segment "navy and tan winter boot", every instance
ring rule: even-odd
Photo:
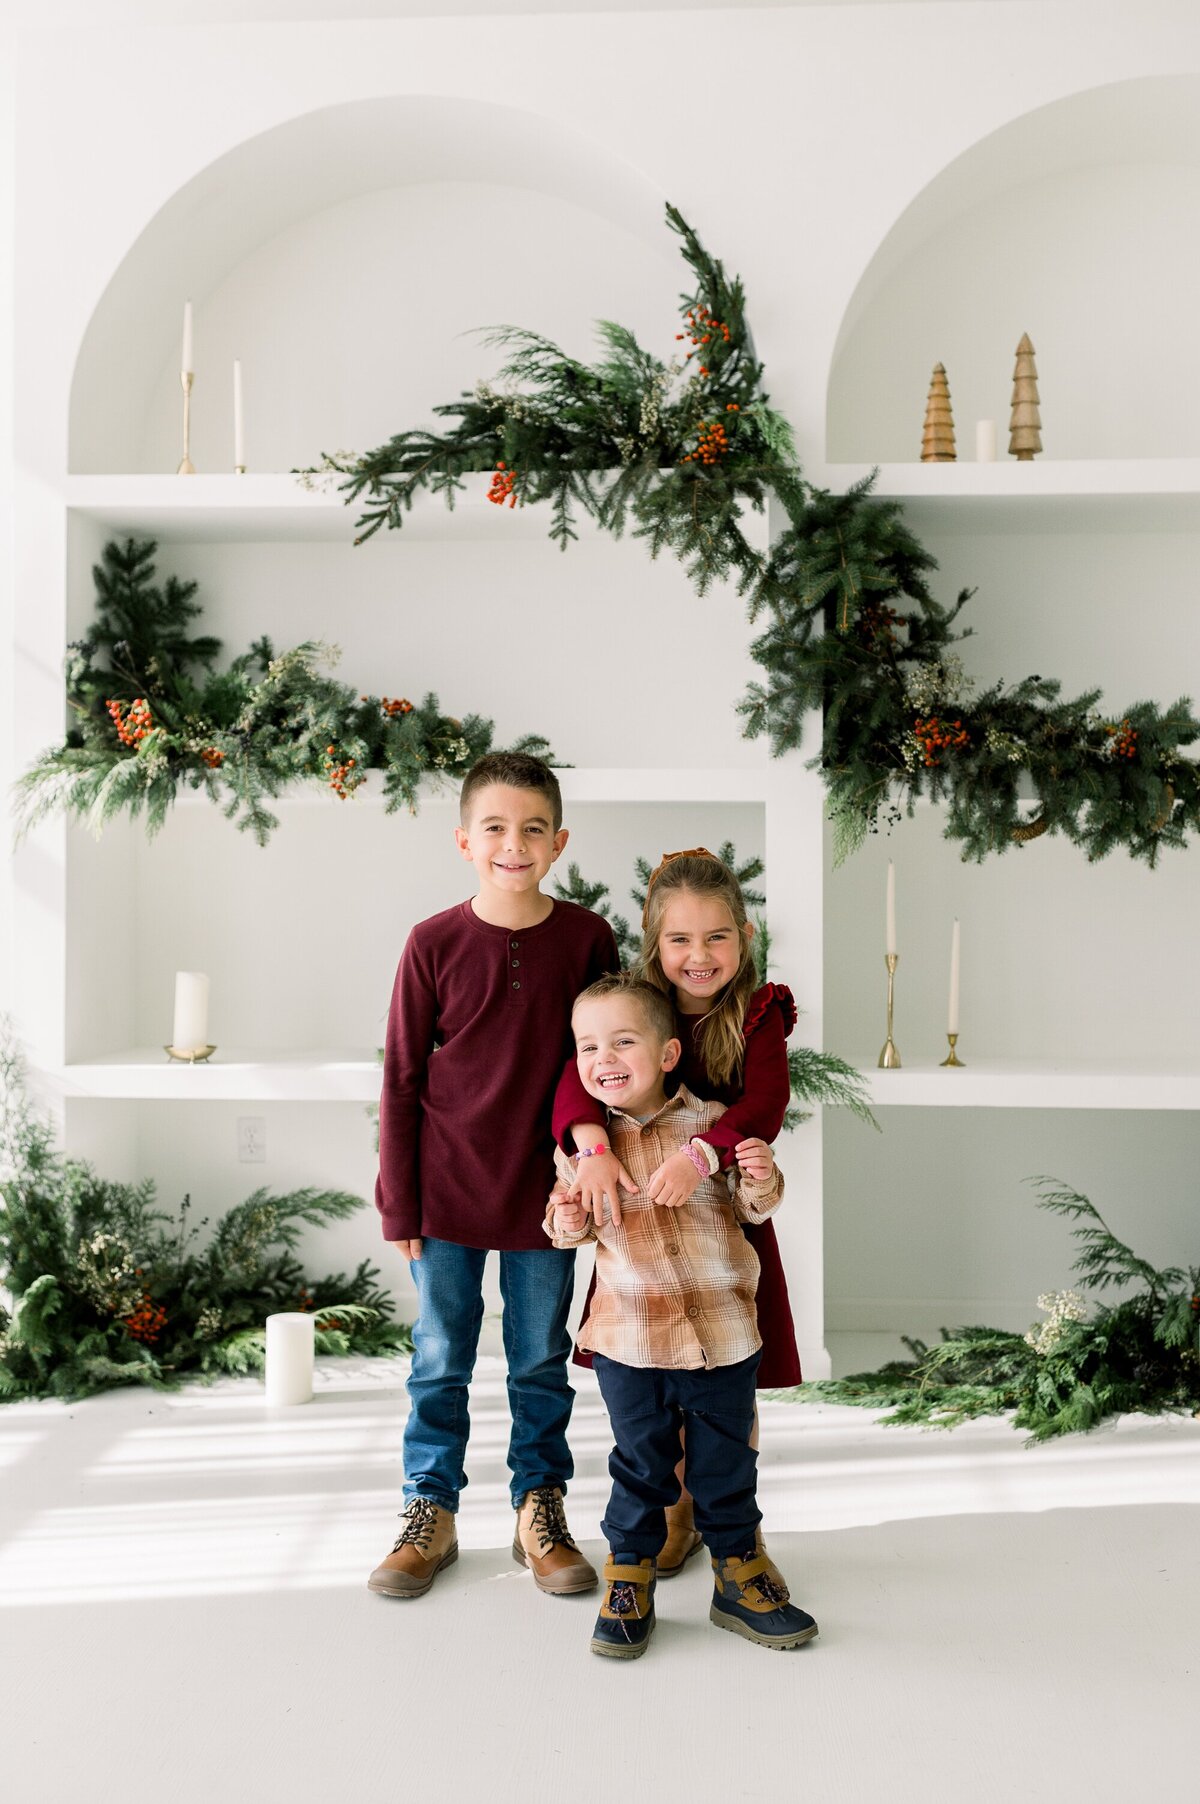
[[[644,1558],[638,1563],[623,1563],[610,1556],[605,1563],[603,1574],[606,1592],[593,1632],[590,1646],[592,1653],[622,1659],[636,1659],[645,1652],[655,1625],[654,1606],[655,1564],[652,1558]]]
[[[789,1602],[788,1588],[775,1577],[767,1555],[752,1551],[746,1556],[712,1560],[715,1586],[709,1621],[758,1645],[778,1650],[794,1648],[816,1637],[819,1627],[811,1616]]]

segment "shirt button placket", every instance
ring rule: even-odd
[[[520,960],[515,954],[519,951],[521,942],[518,938],[511,938],[510,943],[510,971],[516,971],[520,969]],[[511,987],[513,991],[521,991],[521,978],[512,978]]]

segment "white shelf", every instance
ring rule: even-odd
[[[803,754],[789,754],[779,760],[713,769],[700,767],[554,767],[565,803],[680,804],[712,803],[761,804],[786,797],[803,775]],[[278,796],[267,799],[268,809],[312,805],[339,811],[358,810],[384,811],[383,771],[368,770],[366,783],[344,800],[335,797],[323,780],[297,781]],[[429,776],[422,781],[419,797],[420,807],[439,801],[456,807],[461,777],[441,781]],[[213,806],[203,789],[181,788],[174,807]]]
[[[878,468],[874,498],[900,500],[915,531],[952,530],[974,533],[1105,531],[1152,531],[1200,529],[1200,459],[1036,460],[1024,464],[1008,458],[997,462],[832,464],[809,467],[804,474],[813,485],[840,493]]]
[[[871,1106],[1006,1108],[1027,1109],[1200,1110],[1200,1067],[1182,1069],[1129,1064],[1023,1063],[975,1060],[965,1047],[965,1067],[945,1070],[932,1063],[910,1063],[897,1070],[880,1070],[874,1062],[859,1064],[861,1075],[866,1078]]]
[[[350,505],[336,488],[308,491],[292,474],[202,475],[113,475],[69,476],[63,495],[68,509],[118,535],[152,534],[162,542],[354,542],[357,521],[368,499],[364,495]],[[487,501],[488,475],[483,472],[468,477],[451,513],[441,496],[419,493],[398,534],[381,527],[379,536],[386,541],[458,539],[542,540],[557,551],[549,536],[550,510],[547,505],[511,508]],[[599,534],[595,522],[578,507],[574,527],[581,539]]]
[[[190,1067],[169,1060],[159,1048],[136,1048],[40,1073],[63,1096],[125,1100],[377,1103],[382,1071],[372,1051],[310,1051],[294,1054],[218,1048],[209,1064]],[[872,1107],[1154,1110],[1200,1110],[1200,1069],[1176,1070],[1131,1067],[973,1062],[958,1071],[917,1064],[886,1072],[871,1064],[860,1064]]]
[[[218,1048],[207,1064],[186,1065],[169,1059],[161,1048],[146,1047],[107,1055],[102,1058],[39,1071],[39,1076],[64,1097],[134,1100],[193,1101],[377,1103],[380,1095],[382,1069],[372,1050],[333,1051],[315,1050],[294,1054]]]

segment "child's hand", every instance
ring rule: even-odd
[[[574,1236],[582,1233],[588,1224],[589,1213],[581,1203],[556,1198],[554,1212],[554,1227],[556,1235],[567,1235]]]
[[[734,1150],[738,1166],[743,1175],[755,1181],[763,1181],[770,1176],[775,1166],[772,1149],[766,1142],[758,1138],[749,1138],[738,1143]]]
[[[422,1238],[392,1240],[390,1244],[398,1249],[406,1261],[420,1260],[422,1253]]]
[[[671,1208],[679,1207],[688,1201],[701,1181],[701,1172],[687,1152],[680,1150],[665,1160],[652,1175],[647,1185],[647,1194],[653,1202],[660,1206]]]
[[[621,1162],[611,1150],[605,1153],[592,1155],[578,1161],[576,1178],[569,1192],[570,1201],[578,1202],[593,1215],[598,1229],[604,1221],[604,1203],[607,1195],[610,1208],[610,1218],[614,1225],[619,1225],[622,1219],[619,1197],[620,1188],[635,1194],[637,1187]]]

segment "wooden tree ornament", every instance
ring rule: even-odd
[[[1039,394],[1033,346],[1028,335],[1024,333],[1017,348],[1012,399],[1009,452],[1022,461],[1029,461],[1043,449],[1040,428]]]
[[[956,461],[955,435],[948,382],[944,365],[939,362],[934,366],[928,395],[922,443],[921,462]]]

